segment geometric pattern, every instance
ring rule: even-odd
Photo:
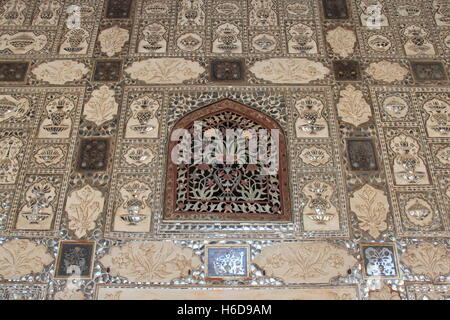
[[[203,299],[207,298],[284,299],[444,299],[449,297],[450,256],[447,243],[450,233],[450,19],[448,2],[440,0],[210,0],[2,0],[0,14],[0,299]],[[278,173],[259,178],[251,165],[184,166],[172,163],[170,156],[176,141],[171,138],[176,129],[192,129],[196,120],[209,120],[210,129],[279,129],[281,145]]]

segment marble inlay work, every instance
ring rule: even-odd
[[[179,300],[211,299],[444,300],[450,296],[450,8],[446,0],[0,0],[0,300],[174,299]],[[252,162],[251,145],[257,141],[263,146],[255,154],[268,156],[268,163]],[[227,131],[235,132],[235,144],[219,144]],[[264,142],[264,132],[278,132]]]

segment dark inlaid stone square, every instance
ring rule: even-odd
[[[100,138],[96,138],[94,139],[82,139],[80,145],[78,156],[78,170],[93,171],[102,171],[106,170],[108,162],[109,140]]]
[[[334,73],[336,81],[357,81],[361,80],[361,76],[359,62],[354,60],[340,60],[336,61],[333,61],[333,65]]]
[[[323,0],[322,3],[323,3],[324,15],[326,19],[345,19],[349,18],[346,0]]]
[[[244,60],[216,60],[211,62],[211,81],[240,81],[244,80]]]
[[[59,279],[73,277],[74,279],[87,278],[92,278],[93,260],[95,249],[95,242],[83,242],[65,241],[61,241],[55,271],[55,277]]]
[[[0,82],[24,82],[26,77],[29,65],[29,62],[11,61],[2,61],[0,64]]]
[[[105,17],[111,19],[125,19],[130,18],[130,16],[132,5],[132,1],[134,0],[107,0],[106,11]]]
[[[445,69],[442,63],[438,61],[411,61],[411,66],[414,77],[416,81],[434,81],[447,80]]]
[[[369,277],[384,277],[393,278],[398,277],[398,266],[395,245],[390,243],[361,243],[361,250],[363,258],[363,268],[364,276]]]
[[[378,165],[376,156],[375,152],[376,152],[373,140],[371,139],[347,139],[347,150],[350,170],[355,171],[374,171],[378,170]]]
[[[206,246],[206,255],[207,261],[206,272],[207,278],[246,278],[249,274],[249,248],[246,246]]]
[[[120,81],[121,76],[122,62],[121,60],[98,60],[95,64],[93,76],[93,81],[106,82],[115,82]]]

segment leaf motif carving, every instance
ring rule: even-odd
[[[1,245],[0,246],[0,275],[7,279],[18,279],[28,274],[33,273],[41,272],[44,266],[49,264],[53,261],[53,257],[47,252],[47,247],[44,245],[37,244],[29,240],[21,239],[19,240],[12,240]]]
[[[433,279],[441,275],[450,275],[450,254],[447,248],[443,245],[434,245],[430,243],[422,243],[416,246],[408,246],[406,251],[401,258],[401,262],[412,269],[413,273],[418,275],[423,274],[429,276]]]
[[[168,282],[174,279],[188,275],[189,270],[193,270],[199,267],[200,263],[199,257],[195,255],[191,249],[180,247],[170,242],[146,242],[137,241],[130,242],[121,247],[114,247],[109,254],[100,259],[101,263],[105,266],[111,268],[111,274],[124,277],[131,281],[160,282]]]
[[[149,84],[156,83],[172,84],[181,83],[186,80],[196,78],[206,70],[197,62],[181,58],[153,58],[135,62],[125,70],[132,78],[137,79]]]
[[[397,62],[382,61],[378,62],[372,62],[366,70],[366,72],[376,80],[383,81],[390,83],[397,81],[403,81],[408,74],[408,70]]]
[[[356,263],[356,259],[347,253],[345,249],[336,247],[325,242],[313,242],[303,243],[297,242],[295,243],[285,243],[263,248],[261,254],[255,257],[255,263],[265,270],[267,275],[279,278],[286,282],[293,283],[305,282],[310,283],[327,282],[334,277],[344,273]]]
[[[383,230],[387,228],[386,218],[389,211],[388,202],[387,198],[382,191],[366,184],[362,188],[355,192],[350,200],[351,209],[356,213],[359,223],[361,229],[369,233],[372,237],[377,238]]]
[[[110,89],[105,84],[98,89],[93,91],[91,99],[85,105],[83,114],[85,115],[87,120],[94,122],[96,125],[100,125],[105,122],[111,120],[117,113],[118,105],[115,99],[114,94],[114,90]]]
[[[38,80],[47,82],[51,84],[56,84],[60,85],[68,82],[73,81],[81,80],[83,76],[87,74],[89,70],[83,63],[79,63],[75,61],[69,60],[54,60],[56,61],[46,62],[39,65],[32,70],[32,72]]]
[[[334,53],[339,55],[344,58],[350,56],[354,51],[356,41],[356,37],[354,31],[353,31],[340,26],[336,28],[327,32],[326,39],[330,45]]]
[[[345,89],[340,92],[340,97],[341,97],[337,106],[338,113],[342,120],[357,126],[363,123],[368,121],[371,115],[371,110],[369,105],[364,98],[363,93],[352,85],[348,85]]]
[[[87,185],[80,189],[72,192],[71,192],[67,199],[66,208],[66,212],[68,213],[69,223],[69,228],[75,231],[75,235],[80,238],[88,234],[87,233],[95,228],[95,221],[103,210],[104,202],[104,198],[101,192]]]
[[[308,83],[312,81],[324,79],[326,75],[331,71],[321,63],[312,60],[300,58],[281,59],[275,58],[255,62],[257,63],[250,67],[250,70],[256,77],[276,83]]]
[[[121,52],[122,48],[129,38],[129,30],[121,28],[116,25],[112,27],[104,30],[99,34],[99,39],[101,50],[105,54],[110,57],[114,56],[117,53]]]

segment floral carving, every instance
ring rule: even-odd
[[[39,245],[29,240],[22,239],[18,240],[12,240],[1,245],[0,246],[0,275],[7,279],[18,279],[26,275],[43,271],[43,267],[49,264],[53,261],[53,257],[47,252],[47,247],[43,245]]]
[[[362,91],[358,90],[352,85],[348,85],[345,89],[340,91],[340,97],[341,97],[337,106],[338,113],[342,120],[357,126],[368,121],[371,116],[371,110],[369,105],[364,98]]]
[[[439,161],[441,163],[444,165],[450,165],[450,146],[448,146],[441,149],[436,153],[436,157]]]
[[[199,267],[200,263],[200,258],[193,253],[192,249],[178,246],[170,242],[130,242],[120,247],[113,247],[109,254],[99,260],[103,265],[110,268],[110,273],[115,276],[126,277],[129,281],[150,282],[168,282],[180,277],[187,276],[189,272]]]
[[[75,235],[80,238],[87,235],[87,232],[93,230],[95,227],[95,221],[103,210],[104,202],[104,198],[101,192],[87,185],[80,189],[71,192],[67,198],[66,211],[68,213],[69,223],[69,228],[75,231]]]
[[[57,61],[46,62],[39,65],[31,71],[36,77],[39,80],[47,82],[51,84],[55,84],[59,85],[64,84],[68,82],[77,80],[81,80],[83,76],[87,74],[89,70],[83,63],[79,63],[75,61],[71,60],[55,60]]]
[[[369,300],[400,300],[400,296],[399,296],[398,292],[391,290],[388,286],[384,285],[378,290],[374,291],[370,291],[369,296]]]
[[[85,300],[85,298],[82,292],[74,285],[68,285],[72,283],[69,282],[63,290],[56,293],[54,299],[55,300]]]
[[[56,208],[55,204],[58,190],[54,184],[48,178],[43,178],[28,187],[25,193],[25,202],[20,211],[17,221],[17,227],[20,229],[39,229],[41,230],[50,227]]]
[[[105,53],[107,56],[111,57],[118,53],[120,53],[123,47],[129,38],[129,30],[121,28],[116,25],[106,29],[101,32],[98,38],[100,43],[101,52]]]
[[[303,58],[294,58],[286,59],[280,58],[270,59],[256,62],[249,70],[257,77],[275,83],[308,83],[312,81],[324,79],[326,75],[331,71],[321,63],[311,60]]]
[[[114,91],[107,86],[103,85],[98,89],[93,91],[91,99],[85,105],[83,114],[85,115],[86,119],[93,122],[97,125],[101,125],[103,123],[112,119],[117,114],[118,104],[115,99]]]
[[[429,137],[439,137],[446,138],[450,136],[450,103],[441,99],[434,98],[424,103],[423,108],[428,114],[428,118],[426,121],[426,126],[427,132]]]
[[[381,190],[376,189],[367,184],[354,193],[350,200],[350,204],[352,209],[356,214],[359,221],[359,227],[363,230],[368,232],[372,237],[377,238],[383,230],[387,228],[386,220],[389,209],[387,198]]]
[[[7,120],[11,118],[20,118],[27,114],[30,108],[30,101],[26,98],[19,98],[17,99],[10,95],[0,95],[0,122]]]
[[[154,58],[135,62],[125,70],[133,79],[137,79],[143,81],[148,84],[172,84],[183,83],[183,81],[196,78],[206,70],[197,62],[181,58]]]
[[[386,61],[379,61],[381,62],[371,63],[365,71],[376,80],[388,82],[390,83],[396,81],[400,81],[404,80],[409,71],[398,63]]]
[[[330,45],[334,53],[339,55],[344,58],[348,57],[354,52],[354,48],[356,43],[356,37],[354,31],[353,31],[340,26],[327,32],[326,39]]]
[[[302,282],[309,283],[328,282],[330,279],[339,275],[343,275],[357,262],[355,258],[347,253],[345,249],[339,248],[325,242],[290,242],[263,248],[261,254],[257,256],[254,261],[257,265],[266,271],[266,275],[279,278],[287,282],[294,283],[298,283]]]
[[[21,158],[20,156],[22,149],[24,145],[22,141],[15,137],[9,137],[0,139],[0,183],[5,184],[14,183],[20,167],[20,162]]]
[[[38,35],[32,32],[19,32],[13,35],[6,34],[0,35],[0,50],[8,49],[14,54],[25,54],[33,50],[33,51],[38,52],[44,48],[47,43],[47,38],[44,34]]]
[[[414,274],[423,274],[429,276],[433,279],[441,275],[450,275],[450,254],[447,248],[443,245],[434,245],[430,243],[422,243],[415,246],[408,246],[406,251],[401,258],[401,262],[411,269]]]
[[[307,148],[303,149],[299,155],[303,162],[304,162],[309,165],[316,167],[327,164],[330,161],[331,157],[325,149],[319,147],[314,146]]]
[[[50,145],[40,149],[35,153],[33,157],[38,164],[41,164],[47,167],[58,164],[64,157],[64,151],[59,147],[52,146]]]

